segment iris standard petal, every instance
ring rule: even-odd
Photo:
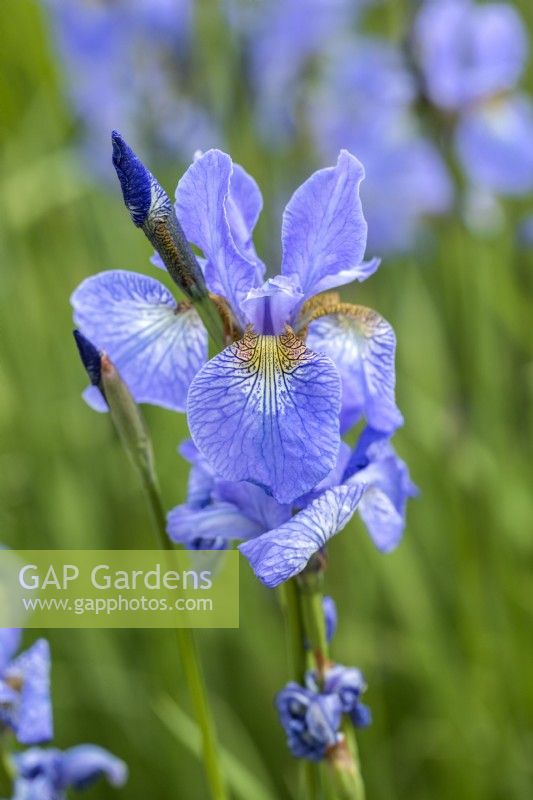
[[[301,572],[307,564],[310,558],[324,546],[329,539],[340,531],[348,523],[356,509],[364,490],[364,485],[355,484],[341,486],[328,490],[305,509],[294,516],[290,521],[278,528],[240,545],[239,549],[249,561],[257,577],[270,588],[276,586]]]
[[[250,249],[251,230],[249,224],[257,209],[258,198],[249,198],[248,205],[244,204],[243,193],[252,193],[252,179],[244,180],[242,170],[238,171],[237,183],[238,192],[231,194],[231,186],[235,172],[231,158],[220,150],[210,150],[191,165],[179,182],[176,192],[176,214],[182,225],[188,240],[201,249],[206,259],[205,278],[210,290],[225,297],[239,318],[240,304],[250,289],[261,280],[263,268]]]
[[[328,355],[338,368],[342,381],[342,429],[346,430],[363,415],[371,426],[377,430],[392,432],[403,424],[403,418],[395,402],[395,358],[396,338],[391,325],[375,311],[361,306],[353,306],[349,314],[335,313],[316,319],[309,327],[307,342],[312,350]]]
[[[305,296],[299,287],[297,276],[289,277],[282,275],[278,275],[266,281],[261,287],[251,289],[241,305],[247,320],[258,333],[279,335],[287,324],[292,325]]]
[[[104,749],[95,745],[84,744],[69,749],[62,754],[59,763],[58,783],[60,788],[73,787],[77,789],[83,789],[89,786],[101,777],[105,776],[111,785],[117,787],[121,786],[126,782],[128,773],[125,763]]]
[[[367,224],[363,215],[359,192],[360,184],[364,177],[364,169],[360,162],[346,150],[342,150],[335,167],[323,169],[316,172],[295,192],[288,204],[283,215],[282,234],[283,255],[282,270],[283,275],[298,277],[305,297],[308,298],[327,289],[345,284],[354,280],[363,280],[377,268],[379,262],[363,263],[367,237]]]
[[[178,411],[184,411],[190,382],[207,358],[207,334],[195,310],[184,304],[178,304],[162,284],[150,277],[122,270],[115,270],[98,274],[83,281],[71,297],[75,321],[82,333],[100,349],[107,353],[120,373],[136,401],[150,403]]]
[[[340,380],[336,369],[330,359],[312,352],[288,329],[282,336],[259,336],[250,331],[239,341],[227,348],[204,366],[190,385],[187,410],[189,425],[194,442],[218,475],[227,480],[236,481],[245,480],[263,487],[281,503],[288,503],[303,494],[319,482],[335,464],[340,442],[338,415],[340,410]]]

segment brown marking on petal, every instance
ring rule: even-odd
[[[5,683],[11,688],[20,693],[23,687],[24,683],[23,676],[19,673],[15,673],[5,678]]]
[[[352,318],[358,320],[362,327],[370,327],[382,318],[374,310],[364,306],[351,304],[346,302],[341,302],[337,293],[328,293],[316,297],[304,305],[300,314],[297,325],[298,335],[306,337],[308,326],[317,319],[326,316],[343,316]]]

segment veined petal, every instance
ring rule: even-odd
[[[383,552],[389,552],[398,545],[402,537],[405,525],[405,518],[397,510],[389,497],[378,486],[368,486],[365,491],[359,505],[358,511],[376,547]]]
[[[383,552],[388,552],[398,544],[403,534],[405,526],[406,507],[408,498],[418,495],[418,489],[411,480],[407,466],[403,460],[399,458],[386,435],[367,427],[362,433],[346,468],[344,479],[348,484],[355,483],[364,484],[365,490],[358,508],[359,513],[376,547]]]
[[[273,587],[300,573],[306,566],[310,558],[324,546],[329,539],[341,530],[348,523],[356,509],[364,490],[364,485],[354,483],[328,490],[285,524],[239,546],[240,551],[246,556],[258,578],[269,587]]]
[[[210,150],[191,165],[179,182],[176,192],[176,213],[183,227],[188,240],[201,249],[207,261],[205,272],[206,283],[211,291],[224,296],[240,319],[240,304],[250,289],[260,281],[264,268],[251,250],[251,234],[250,223],[257,212],[258,201],[255,184],[242,168],[235,173],[231,158],[218,150]],[[232,194],[232,184],[235,177],[237,191]],[[243,197],[244,193],[248,199],[246,205]]]
[[[231,503],[241,510],[248,518],[256,523],[258,527],[257,534],[265,532],[282,524],[291,518],[292,508],[290,504],[281,504],[269,495],[260,487],[245,481],[235,482],[231,481],[217,480],[213,494],[215,499]]]
[[[179,305],[163,285],[153,278],[122,270],[115,270],[98,274],[83,281],[71,297],[75,321],[82,333],[100,349],[107,353],[120,373],[136,401],[150,403],[178,411],[184,411],[190,382],[207,358],[207,334],[195,310],[185,305]]]
[[[340,382],[337,370],[329,358],[312,353],[291,330],[278,337],[257,335],[250,331],[239,341],[227,348],[204,366],[190,385],[187,410],[189,425],[194,442],[207,459],[216,473],[227,480],[236,481],[246,480],[262,487],[281,503],[289,503],[318,483],[335,464],[340,442],[338,415],[340,410]]]
[[[227,216],[234,241],[244,255],[262,266],[261,275],[264,271],[264,267],[257,256],[253,243],[252,234],[263,206],[262,195],[256,182],[239,164],[233,163],[233,170],[230,181],[230,188],[227,207]]]
[[[363,263],[367,237],[367,224],[363,215],[359,193],[360,184],[364,177],[364,169],[360,162],[346,150],[341,150],[336,167],[319,170],[294,193],[283,214],[282,237],[283,250],[282,271],[283,275],[298,277],[306,298],[333,287],[339,286],[354,280],[363,280],[377,268],[379,262]]]
[[[228,542],[238,539],[244,539],[261,534],[264,530],[259,523],[247,516],[235,505],[229,502],[215,502],[202,508],[194,508],[186,504],[175,507],[167,516],[167,532],[173,541],[184,544],[191,549],[224,549]]]
[[[335,313],[319,318],[310,324],[307,341],[311,349],[328,355],[337,366],[342,380],[342,429],[346,429],[356,422],[360,415],[364,415],[369,424],[377,430],[391,432],[403,424],[403,418],[395,402],[395,356],[396,340],[394,332],[389,323],[373,310],[359,306],[353,306],[349,314]]]

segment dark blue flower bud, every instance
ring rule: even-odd
[[[77,328],[73,333],[82,362],[87,372],[92,385],[96,386],[100,386],[101,382],[101,362],[102,354]]]
[[[112,160],[119,179],[125,204],[129,211],[133,222],[138,227],[143,227],[148,220],[153,221],[162,220],[172,214],[172,206],[168,197],[156,179],[144,165],[131,148],[117,131],[113,131],[112,135],[113,153]]]
[[[156,251],[172,279],[192,302],[214,341],[220,348],[226,345],[224,326],[218,307],[209,295],[202,271],[175,213],[174,208],[167,195],[158,182],[133,151],[118,132],[112,132],[113,162],[121,185],[124,201],[136,226],[141,228]]]

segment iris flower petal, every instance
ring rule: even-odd
[[[53,735],[52,709],[50,694],[50,655],[49,646],[46,640],[40,639],[31,647],[16,658],[8,668],[6,675],[20,680],[21,684],[18,705],[15,715],[14,726],[18,741],[27,745],[38,744],[52,739]]]
[[[250,177],[240,168],[235,172],[231,157],[218,150],[210,150],[191,165],[179,182],[176,192],[176,213],[182,225],[188,240],[201,249],[207,261],[205,268],[205,279],[210,290],[225,297],[239,317],[240,304],[250,289],[262,279],[264,268],[251,249],[251,231],[250,224],[258,212],[259,199],[257,195],[259,191]],[[232,193],[232,185],[235,180],[236,190]]]
[[[235,505],[229,502],[216,502],[202,508],[194,508],[186,504],[176,507],[168,514],[167,523],[167,530],[170,537],[173,541],[184,544],[194,549],[221,549],[221,547],[213,547],[213,543],[217,542],[223,545],[237,539],[241,540],[261,534],[264,529],[258,523],[247,516]]]
[[[190,382],[207,358],[207,334],[196,312],[186,305],[180,307],[164,286],[153,278],[122,270],[115,270],[98,274],[83,281],[71,296],[75,322],[85,336],[109,355],[137,402],[150,403],[178,411],[184,411]],[[88,401],[102,410],[102,405],[93,391]]]
[[[364,484],[343,485],[327,491],[289,521],[278,528],[240,545],[239,549],[249,561],[257,577],[270,588],[276,586],[301,572],[306,566],[310,558],[324,546],[329,539],[343,529],[354,513],[365,489]]]
[[[84,744],[69,749],[62,754],[59,763],[59,784],[61,788],[73,787],[77,789],[85,789],[101,777],[105,776],[111,785],[117,787],[122,786],[127,778],[127,768],[123,761],[114,756],[106,750],[95,745]]]
[[[282,236],[283,251],[282,272],[285,276],[298,276],[305,298],[355,280],[363,280],[376,270],[379,262],[362,263],[367,241],[367,224],[363,215],[359,193],[360,184],[364,177],[364,169],[360,162],[346,150],[341,150],[336,167],[318,170],[295,192],[288,204],[283,215]]]
[[[337,370],[329,358],[313,353],[288,329],[282,336],[259,336],[250,331],[239,341],[227,348],[204,366],[192,382],[189,393],[187,413],[193,441],[218,475],[229,481],[248,481],[262,487],[282,504],[290,502],[317,484],[335,464],[340,442],[339,426],[340,396],[340,382]]]
[[[0,673],[2,672],[20,646],[20,644],[22,633],[20,628],[0,628]]]
[[[309,347],[330,357],[338,368],[342,381],[342,417],[341,426],[344,431],[357,421],[362,413],[373,428],[390,433],[403,424],[403,418],[395,403],[395,356],[396,340],[394,332],[389,323],[373,310],[356,305],[350,314],[332,314],[319,318],[310,324],[307,342]]]
[[[358,510],[361,517],[376,547],[382,552],[389,552],[398,545],[402,537],[405,525],[405,518],[397,510],[390,499],[382,490],[375,486],[370,486],[365,491],[361,499]]]

